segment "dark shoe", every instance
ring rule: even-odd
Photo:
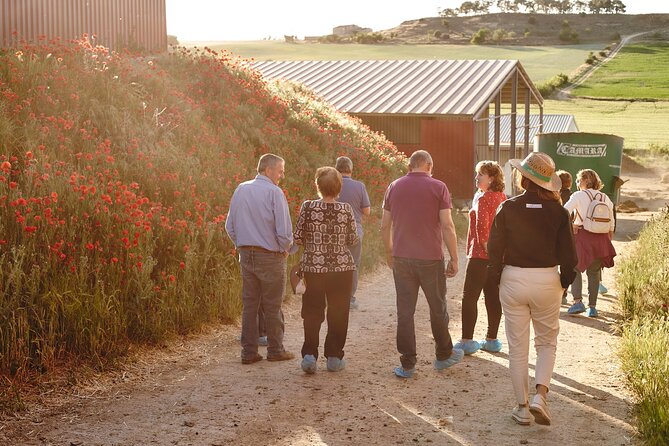
[[[564,305],[568,305],[568,300],[566,296],[563,296],[562,299],[561,304]]]
[[[242,357],[241,362],[246,365],[255,363],[261,361],[263,358],[263,356],[259,354],[255,354],[257,355],[247,358]]]
[[[268,354],[267,361],[273,362],[278,361],[282,361],[291,360],[295,358],[295,355],[292,353],[284,350],[280,353],[279,354],[270,356]]]

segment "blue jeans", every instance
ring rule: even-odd
[[[601,260],[597,259],[590,264],[586,269],[586,273],[588,285],[588,305],[591,307],[596,307],[598,295],[601,273]],[[582,300],[582,273],[576,269],[576,276],[574,281],[571,286],[571,291],[575,300]]]
[[[357,269],[353,273],[352,286],[351,295],[351,299],[355,301],[355,294],[357,289],[358,281],[358,277],[360,268],[362,249],[362,237],[363,236],[359,235],[359,242],[349,247],[349,250],[354,260]]]
[[[397,319],[397,348],[400,355],[401,364],[404,369],[414,369],[417,360],[414,316],[417,302],[419,287],[424,291],[430,310],[430,320],[432,332],[435,342],[435,352],[437,361],[448,359],[451,355],[453,347],[452,340],[448,329],[449,319],[446,303],[446,285],[445,266],[443,260],[425,260],[394,257],[393,274],[396,289]]]
[[[259,333],[258,318],[259,309],[262,304],[266,334],[268,338],[268,356],[280,355],[283,351],[284,321],[281,308],[286,284],[286,258],[280,254],[253,251],[241,248],[239,252],[242,280],[242,326],[241,343],[242,347],[241,358],[252,358],[257,354]]]

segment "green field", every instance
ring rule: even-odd
[[[669,99],[669,42],[643,42],[624,46],[616,57],[594,72],[592,76],[583,84],[573,90],[573,95],[591,97],[625,99]]]
[[[438,45],[380,45],[300,43],[294,44],[277,41],[260,41],[246,42],[236,41],[234,42],[216,42],[198,43],[197,46],[207,46],[215,50],[225,49],[236,55],[257,60],[356,60],[403,59],[516,59],[520,61],[534,83],[541,83],[561,72],[569,75],[583,64],[589,52],[602,50],[601,45],[571,45],[547,47]]]
[[[544,106],[544,114],[573,114],[580,131],[589,132],[614,134],[625,138],[624,149],[647,149],[651,143],[660,144],[667,144],[669,140],[667,136],[667,122],[669,122],[669,101],[659,102],[604,101],[581,99],[573,99],[568,101],[546,100]]]

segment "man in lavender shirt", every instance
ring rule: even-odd
[[[401,378],[412,378],[417,360],[414,318],[419,288],[422,288],[430,308],[430,322],[435,345],[434,369],[443,370],[459,362],[465,354],[462,350],[454,348],[448,328],[449,319],[446,306],[446,278],[455,276],[458,271],[458,258],[456,232],[451,214],[451,198],[445,183],[431,177],[433,163],[431,155],[426,150],[418,150],[411,155],[409,162],[409,173],[391,183],[384,196],[381,230],[388,265],[392,268],[396,291],[397,317],[397,348],[400,355],[401,366],[394,368],[395,375]],[[445,268],[443,248],[444,242],[451,258]]]
[[[293,240],[292,235],[292,225],[287,200],[282,190],[277,185],[284,176],[285,162],[280,156],[268,153],[261,156],[257,168],[258,175],[254,179],[241,183],[236,189],[232,197],[225,227],[230,238],[238,250],[242,279],[242,311],[241,360],[242,364],[252,364],[264,359],[258,352],[258,312],[261,305],[263,309],[268,343],[267,361],[280,361],[293,359],[295,355],[286,351],[283,346],[284,324],[281,308],[286,282],[286,259]]]
[[[359,239],[357,243],[349,248],[355,263],[356,269],[353,273],[353,279],[350,306],[351,309],[357,309],[358,305],[355,295],[357,288],[360,266],[362,250],[363,229],[362,222],[363,216],[370,216],[371,204],[364,183],[351,179],[353,164],[351,159],[345,156],[337,157],[335,168],[342,174],[343,181],[340,194],[337,201],[347,203],[351,205],[356,223],[358,237]]]

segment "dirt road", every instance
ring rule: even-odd
[[[43,397],[44,405],[0,423],[0,444],[43,445],[352,445],[425,444],[448,445],[634,445],[629,400],[614,353],[619,339],[611,330],[617,315],[614,270],[605,270],[604,281],[610,292],[599,299],[600,318],[567,315],[563,305],[557,359],[549,401],[554,418],[552,426],[519,426],[509,418],[514,401],[508,370],[507,346],[498,354],[479,352],[443,373],[432,369],[433,349],[426,301],[420,297],[416,318],[419,360],[415,377],[404,381],[391,374],[399,359],[395,347],[395,296],[391,272],[385,267],[362,280],[358,294],[361,309],[352,312],[346,352],[347,368],[340,373],[327,373],[322,357],[316,375],[304,375],[297,361],[243,365],[239,362],[238,327],[223,327],[142,356],[137,361],[85,385],[77,386],[69,396]],[[642,205],[657,208],[669,201],[654,175],[638,174],[623,189],[623,199],[646,197],[656,190],[653,201],[646,200]],[[635,234],[652,213],[620,214],[615,244],[621,257],[628,252]],[[451,335],[457,340],[460,335],[460,304],[465,262],[463,254],[459,275],[448,282],[448,306],[451,317]],[[286,305],[286,347],[299,354],[302,337],[298,298],[293,298]],[[481,298],[476,336],[484,336],[486,324],[484,306]],[[500,339],[506,340],[502,323]]]

